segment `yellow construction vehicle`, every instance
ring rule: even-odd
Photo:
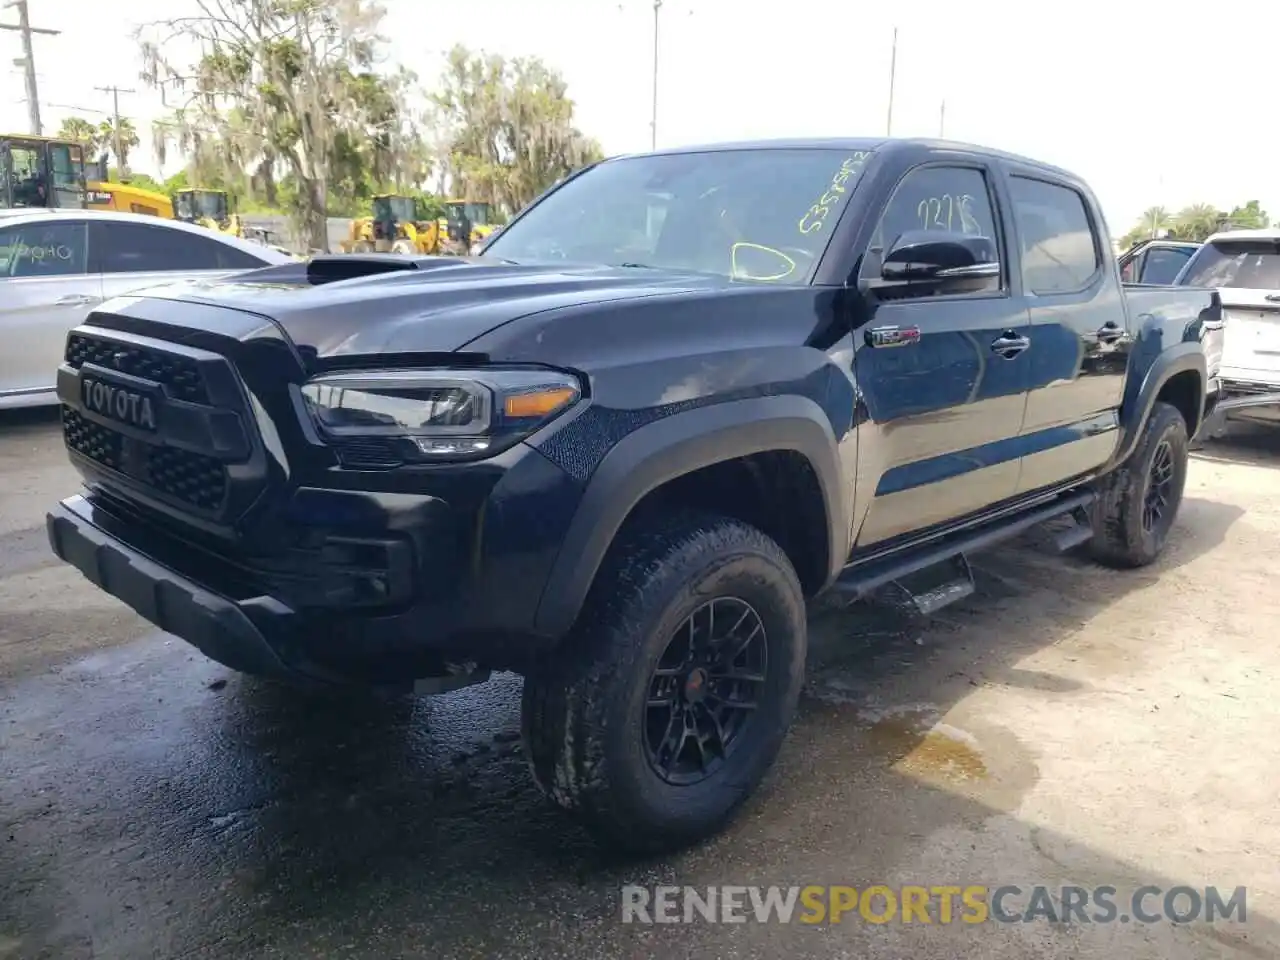
[[[170,198],[162,193],[124,183],[107,181],[104,171],[99,170],[87,183],[86,207],[90,209],[101,210],[114,210],[169,219],[174,218],[174,210]],[[105,162],[99,161],[99,166],[105,166]]]
[[[172,199],[175,218],[187,222],[197,224],[214,231],[244,239],[265,241],[265,231],[245,225],[238,213],[233,210],[229,195],[225,190],[195,188],[176,191]]]
[[[68,208],[84,208],[86,204],[86,180],[82,145],[76,142],[35,136],[0,134],[0,208],[25,207]]]
[[[348,237],[339,245],[344,253],[384,252],[434,254],[439,243],[440,227],[435,221],[419,221],[415,220],[416,202],[412,197],[388,194],[375,196],[372,201],[372,216],[352,219]]]
[[[105,155],[92,165],[85,162],[83,145],[75,141],[26,135],[0,135],[0,207],[45,207],[114,210],[171,218],[173,214],[170,199],[163,194],[126,184],[108,182]]]
[[[493,209],[489,203],[460,200],[450,200],[445,203],[447,215],[442,221],[442,227],[447,237],[450,250],[464,255],[475,252],[479,247],[495,230],[497,225],[493,223]]]

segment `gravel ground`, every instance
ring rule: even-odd
[[[235,676],[147,625],[48,554],[42,508],[76,488],[51,418],[27,415],[0,420],[0,959],[17,958],[496,957],[507,958],[698,957],[959,960],[993,958],[1165,959],[1280,956],[1280,876],[1278,646],[1280,432],[1235,435],[1196,454],[1175,542],[1156,568],[1120,574],[1051,553],[1043,532],[978,558],[979,593],[919,627],[868,607],[814,615],[812,668],[800,718],[769,785],[722,838],[674,859],[619,863],[536,796],[517,744],[519,678],[505,676],[447,697],[396,704],[305,700]],[[622,924],[620,887],[626,884],[845,884],[1117,887],[1120,900],[1139,886],[1248,887],[1245,923],[981,923],[870,923],[853,913],[838,924]]]

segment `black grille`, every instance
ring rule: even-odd
[[[200,404],[208,404],[208,394],[199,368],[195,362],[183,357],[129,344],[102,340],[73,333],[69,338],[65,357],[69,365],[78,369],[86,362],[162,384],[172,398]]]
[[[163,494],[204,511],[215,512],[223,506],[228,492],[228,479],[224,466],[216,459],[192,452],[128,439],[110,429],[86,420],[75,411],[63,406],[64,439],[70,449],[104,466],[146,484]]]
[[[115,470],[122,470],[122,449],[124,437],[117,433],[83,418],[79,414],[64,405],[62,409],[65,442],[69,448],[105,466]]]

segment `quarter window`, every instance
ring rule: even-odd
[[[1075,292],[1085,287],[1098,271],[1101,264],[1094,233],[1083,197],[1075,189],[1014,175],[1010,180],[1012,198],[1021,241],[1023,282],[1028,292],[1039,295]]]

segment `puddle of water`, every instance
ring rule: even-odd
[[[972,735],[949,725],[935,722],[936,711],[918,708],[914,710],[897,710],[883,713],[873,721],[868,729],[868,739],[877,751],[899,758],[891,765],[893,770],[922,779],[943,779],[951,781],[966,781],[987,779],[989,773],[976,740]]]

